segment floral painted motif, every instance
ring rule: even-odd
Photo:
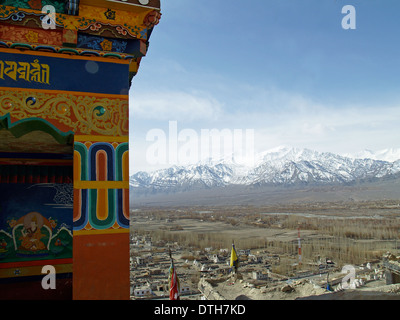
[[[106,51],[112,51],[113,43],[110,41],[106,39],[104,39],[100,44],[103,50]]]
[[[31,43],[38,43],[39,41],[39,36],[38,32],[36,32],[29,30],[25,36],[26,40]]]
[[[126,40],[112,39],[112,40],[101,37],[79,34],[78,39],[78,47],[82,48],[86,48],[96,50],[110,51],[117,52],[125,52],[127,48],[128,43]]]
[[[16,42],[25,42],[38,44],[53,45],[62,45],[62,35],[60,32],[47,30],[35,29],[30,29],[16,26],[12,26],[0,25],[0,38],[4,40],[8,40]]]

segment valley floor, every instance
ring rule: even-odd
[[[381,258],[388,252],[399,255],[400,208],[397,201],[379,201],[328,202],[320,203],[275,205],[259,207],[242,206],[220,207],[211,206],[174,208],[156,207],[144,207],[131,210],[131,227],[132,287],[153,286],[153,294],[161,296],[161,292],[155,294],[157,286],[167,286],[168,270],[170,261],[168,253],[170,249],[175,260],[179,276],[193,295],[192,299],[199,299],[202,294],[199,290],[201,281],[211,281],[221,296],[236,286],[241,290],[258,294],[264,299],[284,297],[288,299],[302,298],[326,293],[326,275],[340,274],[343,266],[351,265],[358,270],[368,262],[373,263],[375,267],[364,278],[363,290],[368,287],[380,286],[385,283],[385,274]],[[233,283],[228,276],[230,251],[233,241],[238,252],[242,278]],[[296,279],[300,281],[297,285],[297,295],[281,291],[290,279]],[[298,240],[300,231],[302,263],[299,264]],[[344,294],[337,293],[336,298]]]

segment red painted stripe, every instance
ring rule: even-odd
[[[46,260],[26,261],[20,262],[0,263],[0,269],[4,269],[22,267],[40,266],[49,265],[70,264],[72,264],[73,260],[72,258],[67,258],[69,259],[64,259]]]

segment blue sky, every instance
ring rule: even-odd
[[[226,0],[162,0],[162,19],[151,35],[149,53],[142,61],[139,73],[134,79],[130,93],[131,143],[131,172],[158,169],[146,161],[146,152],[153,142],[146,141],[146,135],[151,129],[159,128],[168,134],[169,121],[177,121],[178,130],[189,128],[198,132],[202,129],[253,129],[255,134],[255,151],[259,152],[282,145],[341,153],[355,152],[367,149],[377,150],[400,147],[400,131],[397,126],[400,119],[400,19],[400,2],[396,0],[257,0],[250,1]],[[352,4],[356,10],[356,30],[342,29],[342,7]]]

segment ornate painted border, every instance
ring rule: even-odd
[[[115,31],[125,37],[130,36],[131,38],[148,40],[148,30],[152,28],[160,22],[161,14],[155,10],[146,10],[140,13],[128,12],[88,6],[80,6],[80,16],[74,16],[56,13],[56,27],[75,31],[82,30],[91,30],[95,31],[104,26],[115,29]],[[8,6],[0,5],[0,21],[4,21],[10,23],[23,26],[27,26],[28,23],[34,23],[36,27],[41,28],[42,20],[46,15],[40,11],[28,9],[22,9]]]
[[[21,89],[0,88],[0,114],[4,115],[9,114],[13,121],[35,117],[39,117],[48,121],[63,131],[72,131],[76,134],[87,135],[97,134],[107,136],[126,136],[129,132],[128,117],[129,103],[128,98],[122,96],[120,97],[82,93],[73,93],[69,92],[61,93],[52,91]]]

